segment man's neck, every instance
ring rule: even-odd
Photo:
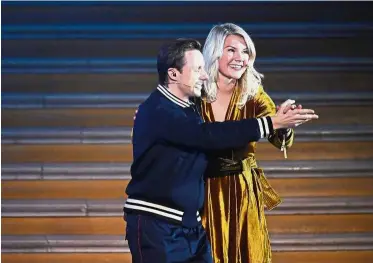
[[[169,84],[169,85],[165,87],[168,88],[169,92],[181,100],[186,101],[184,102],[189,102],[189,96],[180,90],[180,88],[175,84]]]

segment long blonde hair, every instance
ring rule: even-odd
[[[223,56],[224,43],[227,36],[232,35],[237,35],[243,37],[249,50],[249,60],[247,69],[238,81],[238,87],[241,91],[237,105],[240,109],[246,104],[247,100],[255,96],[260,86],[263,75],[256,71],[254,67],[254,63],[256,56],[255,46],[248,34],[240,27],[231,23],[224,23],[213,27],[210,31],[205,42],[203,49],[203,54],[205,62],[205,67],[208,74],[209,78],[205,83],[204,87],[207,97],[207,101],[212,102],[216,100],[217,92],[217,85],[219,65],[219,59]]]

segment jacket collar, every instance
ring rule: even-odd
[[[158,83],[157,90],[158,90],[168,99],[172,101],[174,103],[184,108],[189,107],[192,105],[193,105],[193,103],[189,101],[187,102],[180,99],[174,95],[165,87],[159,84]]]

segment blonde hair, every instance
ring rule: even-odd
[[[207,97],[207,101],[212,102],[216,100],[217,92],[217,84],[219,68],[219,59],[223,56],[224,43],[227,36],[232,35],[242,36],[245,41],[249,51],[249,60],[247,69],[238,81],[238,87],[241,91],[237,105],[240,109],[246,104],[247,100],[255,96],[260,86],[263,75],[256,71],[254,67],[254,63],[256,55],[255,47],[253,42],[247,33],[240,27],[231,23],[224,23],[226,24],[215,25],[210,31],[205,42],[203,49],[203,54],[205,62],[205,67],[209,78],[205,83],[204,87]]]

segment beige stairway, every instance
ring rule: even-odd
[[[122,207],[126,197],[124,192],[129,180],[132,155],[130,136],[134,113],[138,104],[154,89],[157,82],[154,60],[160,44],[179,35],[194,36],[203,42],[211,23],[218,21],[235,21],[239,24],[248,24],[246,28],[253,36],[258,52],[258,69],[265,74],[264,87],[277,103],[290,97],[307,107],[315,108],[321,119],[297,128],[295,145],[288,151],[289,159],[284,160],[282,153],[267,142],[260,142],[257,156],[269,179],[284,201],[277,209],[267,213],[267,217],[273,250],[273,262],[322,263],[373,262],[373,62],[370,42],[373,35],[372,20],[368,11],[372,4],[360,7],[352,3],[339,3],[346,9],[334,7],[332,3],[266,3],[236,3],[228,7],[221,3],[210,9],[198,3],[189,3],[181,8],[178,3],[170,3],[158,10],[159,17],[153,16],[155,5],[117,3],[28,5],[24,3],[3,5],[4,22],[2,45],[3,63],[2,86],[2,263],[39,262],[73,263],[132,262],[125,238],[125,223],[122,218]],[[214,10],[211,16],[190,17],[184,11]],[[131,29],[131,23],[145,23],[148,28],[142,33]],[[180,21],[199,24],[186,30]],[[74,22],[79,26],[57,27],[67,21]],[[27,23],[48,25],[52,29],[33,27]],[[168,27],[154,25],[160,18]],[[331,20],[323,20],[325,15],[332,15]],[[109,22],[112,27],[99,28]],[[138,14],[148,14],[141,20]],[[16,28],[22,24],[26,29]]]

